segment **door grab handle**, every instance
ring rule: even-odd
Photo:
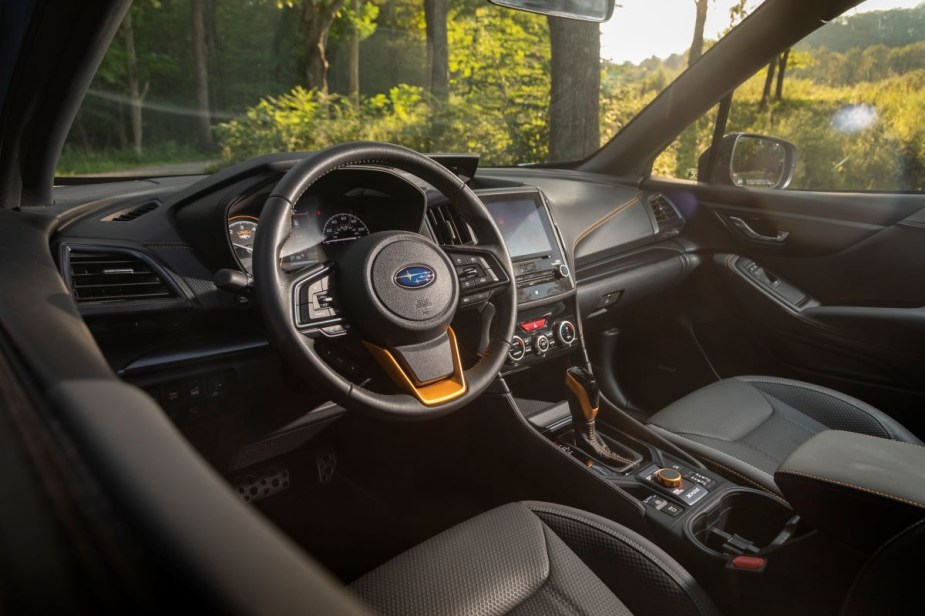
[[[748,238],[756,241],[776,243],[782,243],[789,237],[789,232],[781,230],[777,232],[776,236],[769,236],[761,234],[752,229],[745,220],[737,216],[728,216],[728,218],[740,232],[741,232]]]

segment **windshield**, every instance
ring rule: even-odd
[[[58,166],[58,175],[109,175],[142,176],[203,173],[268,152],[315,150],[345,141],[373,140],[397,143],[423,152],[464,152],[480,154],[484,165],[510,165],[583,159],[606,142],[710,45],[758,3],[745,0],[621,0],[608,24],[596,24],[541,16],[494,6],[483,0],[135,0],[100,67],[72,127]]]

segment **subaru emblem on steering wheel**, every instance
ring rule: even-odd
[[[436,277],[433,270],[425,266],[411,266],[403,269],[396,274],[394,278],[395,283],[403,288],[412,289],[419,289],[424,288],[432,284]]]

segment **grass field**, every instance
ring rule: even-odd
[[[170,142],[153,145],[144,149],[140,156],[133,150],[119,150],[115,149],[99,150],[86,150],[66,145],[59,160],[56,175],[61,176],[88,175],[120,171],[153,166],[161,166],[216,159],[217,154],[213,152],[204,152],[188,145]]]

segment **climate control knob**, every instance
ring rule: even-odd
[[[549,350],[550,343],[548,338],[543,334],[537,334],[533,340],[533,348],[535,352],[540,354],[545,353]]]
[[[562,320],[558,325],[556,329],[556,335],[559,342],[566,346],[572,344],[576,338],[577,334],[575,326],[573,323],[567,320]]]
[[[526,355],[526,346],[524,340],[518,336],[514,336],[511,341],[511,346],[508,354],[510,359],[515,362],[521,360]]]

